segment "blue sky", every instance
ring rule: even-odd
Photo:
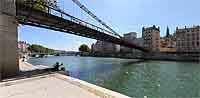
[[[83,4],[100,18],[104,21],[121,35],[125,33],[132,32],[138,32],[138,36],[141,36],[141,31],[143,26],[149,26],[154,24],[161,27],[161,36],[165,35],[166,31],[166,27],[169,26],[171,34],[175,31],[176,26],[182,27],[196,25],[200,24],[200,15],[199,11],[200,7],[200,0],[80,0]],[[38,28],[27,26],[19,25],[19,40],[26,41],[30,43],[40,44],[50,48],[56,49],[67,50],[72,50],[77,51],[80,44],[86,44],[90,45],[96,41],[94,40],[77,36],[60,32],[53,31],[45,29]],[[87,21],[101,27],[103,27],[84,12],[70,0],[59,0],[60,7],[68,13],[81,19]]]

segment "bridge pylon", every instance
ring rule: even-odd
[[[19,63],[18,59],[17,46],[18,35],[17,28],[18,24],[16,21],[16,17],[15,19],[16,13],[15,0],[0,0],[0,80],[3,78],[5,78],[17,75],[19,69],[18,65]]]

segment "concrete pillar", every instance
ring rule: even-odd
[[[18,36],[17,29],[17,25],[18,25],[15,18],[16,13],[15,0],[0,0],[0,81],[1,79],[1,78],[5,78],[17,75],[19,67],[18,68],[19,60],[18,62],[17,44],[17,40]]]

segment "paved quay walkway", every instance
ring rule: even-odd
[[[31,75],[27,77],[28,76],[24,75],[23,78],[16,78],[4,80],[0,83],[0,98],[131,98],[129,97],[124,95],[101,87],[88,83],[84,81],[60,74],[56,72],[47,72],[43,74],[41,74]],[[45,66],[43,67],[38,67],[30,64],[26,62],[21,62],[20,60],[20,71],[29,71],[40,68],[45,68]]]
[[[35,66],[27,62],[22,62],[20,59],[19,61],[19,70],[23,72],[36,70],[40,70],[50,68],[52,67],[41,65],[39,65]]]
[[[84,81],[80,80],[70,77],[56,73],[51,73],[51,74],[34,77],[23,79],[11,81],[4,82],[0,82],[0,98],[131,98],[129,97],[116,92],[91,84]]]
[[[73,85],[58,78],[48,75],[46,76],[29,79],[26,80],[26,79],[13,82],[9,83],[4,83],[0,85],[0,98],[102,98],[98,96],[83,89],[75,85]]]

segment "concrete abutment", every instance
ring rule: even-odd
[[[17,47],[18,37],[18,33],[17,28],[18,24],[16,21],[16,17],[15,19],[16,13],[15,0],[0,0],[0,79],[9,77],[17,75],[17,74],[19,70],[18,64],[19,64],[18,58]]]

